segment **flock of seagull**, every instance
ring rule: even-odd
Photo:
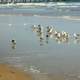
[[[54,39],[59,43],[68,43],[70,39],[70,38],[74,37],[72,38],[77,41],[78,44],[80,41],[80,34],[78,33],[73,33],[71,36],[68,32],[62,31],[57,31],[54,26],[47,26],[45,32],[44,30],[45,26],[44,28],[43,26],[39,24],[40,25],[32,25],[32,31],[37,33],[38,38],[39,37],[41,43],[44,39],[44,34],[46,38],[46,43],[48,43],[48,38],[53,38]],[[11,41],[12,44],[12,48],[15,49],[16,45],[16,41],[17,40],[13,39]]]
[[[44,27],[40,25],[32,25],[32,31],[37,33],[40,38],[40,40],[43,40],[44,38],[44,33],[46,37],[47,38],[53,38],[59,43],[63,42],[61,43],[67,43],[70,39],[70,38],[74,37],[72,38],[78,41],[80,41],[80,34],[78,33],[73,33],[72,35],[67,32],[63,31],[57,31],[54,26],[48,26],[46,27],[46,31],[44,32]]]

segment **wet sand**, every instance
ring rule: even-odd
[[[41,74],[36,74],[35,73],[35,77],[32,78],[32,76],[33,75],[34,77],[33,73],[32,75],[29,74],[30,73],[26,73],[19,69],[17,69],[9,65],[5,64],[0,64],[0,80],[64,80],[64,79],[63,75],[59,74],[53,75],[55,76],[51,75],[47,75],[43,74],[45,75]]]
[[[62,18],[60,17],[53,17],[47,16],[49,17],[43,16],[36,16],[38,15],[30,16],[14,15],[10,14],[12,15],[0,15],[0,53],[0,62],[4,64],[1,64],[0,67],[0,80],[31,80],[32,77],[32,80],[75,80],[80,80],[80,53],[79,55],[80,49],[80,42],[78,42],[74,39],[72,37],[70,38],[72,39],[65,43],[56,41],[55,38],[50,38],[49,36],[48,40],[45,35],[46,33],[46,28],[48,25],[52,25],[57,30],[61,31],[63,30],[67,32],[73,36],[73,33],[80,33],[80,19],[76,19],[73,17],[63,16]],[[44,34],[43,32],[44,38],[41,42],[40,37],[41,36],[36,35],[36,33],[33,33],[32,30],[31,26],[33,25],[37,25],[40,24],[42,25],[44,29]],[[23,70],[27,72],[27,73],[22,72],[24,71],[18,70],[17,70],[9,65],[5,65],[5,63],[7,64],[7,63]],[[16,40],[16,45],[12,45],[11,40],[14,39]],[[45,42],[47,41],[48,43]],[[72,30],[73,28],[73,32]],[[30,73],[30,75],[28,74]],[[74,42],[75,41],[77,42]],[[29,70],[29,73],[28,72]]]
[[[0,64],[0,80],[32,80],[32,77],[30,75],[19,70],[11,67],[5,64]]]

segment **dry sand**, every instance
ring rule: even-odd
[[[28,74],[18,69],[18,70],[9,66],[4,64],[0,64],[0,80],[32,80],[32,77]]]

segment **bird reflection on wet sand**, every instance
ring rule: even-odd
[[[16,45],[12,45],[12,49],[16,49]]]

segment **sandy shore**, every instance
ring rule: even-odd
[[[9,66],[4,64],[0,64],[0,80],[32,80],[32,78],[29,74],[25,73],[18,69],[18,70]]]
[[[0,80],[33,80],[31,75],[22,71],[19,69],[17,69],[11,66],[4,64],[0,64]],[[35,75],[35,78],[33,79],[38,80],[64,80],[64,77],[62,75],[58,75],[50,76],[52,75],[47,76],[41,75],[37,76],[39,75]]]

